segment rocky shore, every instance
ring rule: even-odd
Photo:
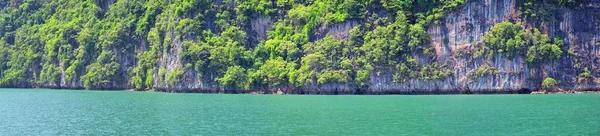
[[[561,90],[553,91],[541,90],[537,90],[531,91],[526,89],[520,90],[502,90],[504,91],[497,90],[493,90],[473,92],[456,90],[452,91],[447,90],[443,91],[434,92],[412,91],[383,92],[377,92],[355,91],[355,93],[324,92],[314,91],[307,91],[297,90],[293,91],[273,90],[274,91],[266,90],[237,91],[213,90],[163,90],[159,90],[153,89],[147,90],[125,89],[107,89],[103,90],[88,90],[91,91],[124,91],[153,92],[176,93],[193,93],[216,94],[240,94],[263,95],[471,95],[494,94],[530,94],[534,95],[553,94],[600,94],[600,90]],[[71,88],[62,88],[69,90],[81,90],[83,89]],[[60,88],[47,88],[50,89],[62,89]]]
[[[538,91],[534,91],[530,93],[534,95],[547,94],[600,94],[600,90],[592,91],[575,91],[571,90],[565,91],[549,91],[542,90]]]

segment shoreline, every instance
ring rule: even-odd
[[[112,91],[135,92],[150,92],[173,93],[186,93],[209,94],[238,94],[261,95],[478,95],[501,94],[528,94],[533,95],[556,94],[600,94],[600,90],[594,90],[592,91],[588,90],[582,91],[574,90],[548,91],[542,90],[528,91],[515,91],[511,90],[497,91],[483,91],[472,93],[474,92],[467,91],[467,92],[458,90],[452,91],[421,92],[415,91],[408,91],[404,92],[398,91],[394,92],[394,91],[379,92],[373,93],[374,92],[351,93],[332,93],[328,92],[306,93],[302,91],[295,91],[291,93],[287,93],[280,90],[278,91],[266,91],[262,90],[242,92],[238,91],[209,90],[195,90],[191,89],[185,90],[175,90],[153,89],[146,90],[128,89],[103,89],[103,90],[75,88],[49,88],[27,87],[18,87],[16,88],[0,88],[1,89],[36,89],[59,90],[74,90],[97,91]]]
[[[543,91],[535,91],[531,92],[532,95],[536,95],[551,94],[600,94],[600,90],[592,91],[575,91],[571,90],[567,91],[555,91],[551,92],[545,91],[541,90]]]

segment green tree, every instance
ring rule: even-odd
[[[274,59],[266,61],[258,70],[251,74],[252,78],[256,85],[257,83],[259,87],[261,86],[265,86],[269,88],[279,87],[281,86],[288,85],[289,77],[288,72],[289,74],[290,70],[295,68],[289,68],[289,66],[294,66],[289,64],[295,64],[293,63],[289,63],[285,61],[281,58],[277,58],[279,59]]]
[[[225,72],[224,76],[216,79],[222,87],[224,87],[225,90],[241,90],[246,88],[244,88],[246,85],[246,81],[247,77],[246,76],[247,74],[245,69],[239,66],[232,66],[226,69],[228,70]]]
[[[558,85],[558,82],[554,79],[550,77],[546,77],[543,81],[542,83],[542,87],[547,90],[552,91],[556,88],[556,85]]]

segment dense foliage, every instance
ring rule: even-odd
[[[399,68],[395,75],[399,82],[409,78],[440,79],[451,73],[437,70],[444,65],[417,62],[413,57],[417,55],[433,55],[428,46],[429,38],[424,27],[442,17],[444,12],[465,4],[465,0],[405,0],[401,1],[313,0],[308,1],[278,0],[231,0],[221,1],[199,0],[177,0],[173,1],[145,0],[12,0],[0,3],[0,70],[0,86],[22,87],[39,85],[57,87],[113,88],[123,84],[140,89],[150,89],[155,87],[176,85],[191,76],[203,82],[219,84],[223,89],[240,90],[335,83],[366,86],[369,75],[384,70]],[[333,24],[355,19],[368,22],[355,27],[348,39],[328,35],[318,39],[317,30],[322,24]],[[251,35],[256,35],[251,30],[251,20],[266,16],[273,16],[275,21],[267,39],[253,39]],[[391,14],[381,14],[383,10]]]
[[[541,33],[538,29],[534,28],[530,30],[523,29],[519,23],[514,24],[510,22],[501,22],[492,27],[491,30],[484,35],[484,41],[489,49],[491,49],[490,53],[492,57],[494,53],[499,53],[509,58],[515,55],[520,56],[526,56],[526,61],[530,63],[552,61],[560,59],[563,53],[561,47],[564,44],[562,40],[556,37],[552,42],[547,35]]]
[[[571,7],[575,7],[579,6],[578,4],[586,3],[589,1],[593,1],[591,0],[520,0],[522,1],[518,1],[519,11],[520,11],[520,15],[523,19],[528,20],[536,20],[542,22],[547,22],[556,20],[555,16],[556,14],[557,9],[561,8],[561,6]]]

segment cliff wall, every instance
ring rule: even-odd
[[[251,91],[262,91],[269,93],[280,91],[286,93],[309,94],[435,94],[458,93],[524,93],[542,89],[542,80],[547,77],[552,77],[560,82],[555,87],[559,90],[600,90],[600,58],[600,1],[592,1],[572,7],[558,7],[552,16],[554,20],[542,20],[524,19],[519,12],[519,0],[474,0],[447,13],[439,20],[426,26],[426,31],[431,37],[429,43],[434,52],[434,58],[415,54],[414,58],[422,62],[436,62],[444,65],[452,74],[442,79],[410,79],[405,82],[394,82],[393,76],[395,72],[393,68],[369,75],[367,88],[359,88],[355,82],[310,85],[299,87],[284,85],[267,89],[256,89]],[[178,22],[184,19],[171,14],[156,19],[166,21],[165,26],[159,28],[158,35],[165,38],[160,43],[167,48],[160,48],[156,56],[155,69],[150,69],[152,86],[146,88],[160,91],[183,92],[240,93],[240,89],[227,89],[216,83],[217,75],[207,74],[201,76],[183,60],[187,46],[182,45],[187,40],[198,41],[197,37],[198,33],[180,33],[176,31],[187,25],[175,26],[174,22]],[[565,51],[558,61],[532,64],[526,62],[526,58],[519,56],[511,58],[498,54],[490,58],[482,57],[473,57],[474,53],[485,45],[482,37],[495,25],[504,21],[515,22],[520,22],[524,28],[537,28],[552,38],[561,37],[565,44],[560,48]],[[131,84],[132,78],[129,74],[137,64],[143,51],[151,50],[149,46],[150,42],[144,38],[133,43],[138,46],[121,50],[113,49],[119,66],[117,78],[96,89],[129,89],[136,88]],[[249,19],[247,27],[242,29],[247,33],[247,48],[255,48],[269,38],[268,33],[274,29],[275,22],[288,16],[269,16],[261,15]],[[351,29],[369,22],[363,19],[348,19],[342,22],[333,22],[321,23],[315,27],[314,36],[309,39],[315,41],[331,35],[337,39],[348,39]],[[59,83],[53,82],[37,82],[31,87],[58,88],[84,88],[84,83],[81,78],[85,72],[78,72],[68,81],[66,77],[67,66],[59,65],[60,77]],[[470,74],[483,67],[494,72],[481,76],[475,77]],[[205,18],[208,22],[203,25],[212,30],[217,21],[213,18]],[[591,71],[591,76],[587,77],[580,76],[584,71],[584,67]],[[177,74],[178,82],[167,81],[171,74]],[[111,4],[103,3],[102,9],[109,8]],[[386,11],[381,11],[376,14],[387,15]],[[232,3],[227,6],[236,7],[237,3]],[[302,28],[293,27],[294,32]],[[182,69],[181,73],[171,72]],[[126,53],[132,51],[137,53]]]

